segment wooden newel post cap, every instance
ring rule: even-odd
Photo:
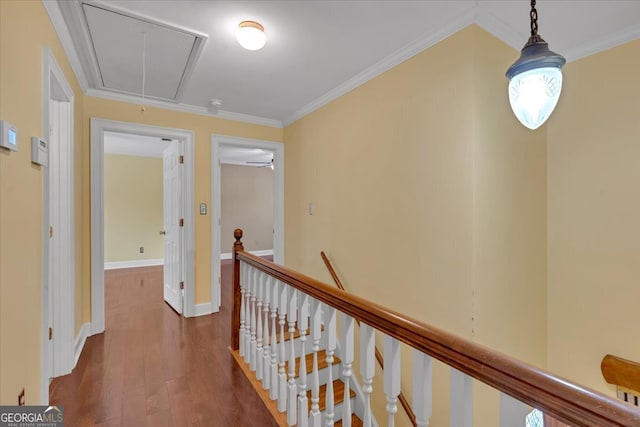
[[[236,241],[236,243],[239,243],[242,237],[243,237],[243,233],[242,229],[235,229],[234,232],[234,237]]]

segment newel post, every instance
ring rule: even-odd
[[[235,241],[233,245],[233,307],[231,323],[231,346],[232,350],[239,350],[239,344],[240,316],[241,300],[240,273],[240,262],[237,256],[238,251],[243,251],[244,249],[241,239],[243,236],[243,231],[240,229],[234,229],[234,235]]]

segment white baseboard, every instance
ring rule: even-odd
[[[212,309],[212,305],[210,301],[206,303],[196,304],[195,307],[195,316],[201,316],[211,314],[213,313]]]
[[[263,256],[272,256],[274,253],[273,249],[269,249],[270,250],[247,251],[250,253],[254,255],[262,257]],[[222,253],[220,259],[223,260],[227,260],[232,259],[232,253]]]
[[[143,260],[124,261],[112,262],[104,262],[104,270],[117,269],[130,268],[152,266],[164,265],[164,259],[145,259]]]
[[[78,334],[75,340],[74,347],[74,360],[73,369],[74,369],[78,361],[87,338],[91,335],[91,324],[87,322],[82,325]]]

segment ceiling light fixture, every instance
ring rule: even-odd
[[[257,22],[253,21],[242,21],[239,25],[237,33],[237,39],[240,45],[244,48],[252,51],[261,49],[266,44],[266,37],[263,26]]]
[[[507,70],[506,75],[509,80],[509,98],[512,110],[520,122],[530,129],[536,129],[546,121],[553,111],[558,101],[562,87],[562,75],[561,68],[566,62],[564,57],[549,50],[548,45],[538,34],[536,0],[531,0],[531,35],[521,52],[520,58]]]

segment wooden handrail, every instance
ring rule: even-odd
[[[632,361],[608,354],[603,359],[601,363],[601,369],[604,379],[610,384],[622,387],[635,393],[640,393],[640,364]]]
[[[597,427],[610,426],[627,427],[640,425],[640,411],[624,403],[478,344],[449,333],[360,297],[346,292],[288,268],[268,261],[239,249],[240,245],[234,245],[234,263],[242,261],[288,285],[400,341],[516,399],[551,415],[558,420],[573,426]],[[234,298],[240,299],[239,276],[234,277]],[[234,303],[234,318],[239,317],[239,303]],[[234,234],[238,243],[243,233],[239,232]],[[234,349],[238,349],[236,339]]]
[[[413,426],[417,427],[417,421],[416,416],[411,407],[406,397],[401,390],[398,399]],[[330,261],[324,252],[325,251],[321,251],[320,254],[323,261],[338,288],[343,291],[347,291],[346,290],[334,269]],[[381,368],[384,369],[384,360],[382,355],[376,344],[375,349],[375,357]],[[361,323],[357,320],[358,325]]]

